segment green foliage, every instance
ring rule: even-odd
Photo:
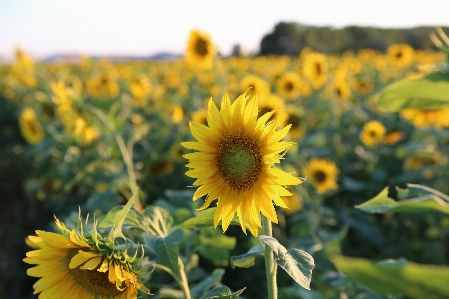
[[[209,209],[202,211],[196,216],[187,220],[179,225],[180,228],[192,229],[193,228],[202,228],[213,227],[214,225],[214,216],[216,209],[217,208],[209,208]],[[230,225],[240,225],[239,221],[238,221],[237,217],[233,217],[235,218],[231,221]]]
[[[251,248],[247,253],[240,255],[231,257],[231,263],[232,267],[248,268],[254,266],[255,262],[255,258],[258,256],[263,255],[263,253],[262,249],[259,244]]]
[[[201,297],[200,299],[236,299],[238,298],[240,294],[242,294],[245,289],[245,288],[240,290],[233,293],[231,291],[228,287],[223,286],[212,289]]]
[[[339,256],[334,258],[333,261],[339,270],[350,275],[363,284],[379,292],[383,293],[404,294],[412,298],[419,299],[423,298],[436,299],[448,298],[449,294],[449,290],[447,287],[447,282],[449,278],[449,267],[445,266],[427,265],[423,265],[405,261],[388,261],[376,263],[365,259]]]

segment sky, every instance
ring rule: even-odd
[[[262,37],[273,30],[274,26],[280,21],[297,22],[305,25],[343,27],[351,25],[380,27],[385,28],[406,28],[424,25],[433,26],[449,26],[449,1],[335,1],[177,1],[82,1],[0,0],[0,58],[5,59],[12,57],[16,46],[37,59],[56,54],[117,55],[153,55],[160,52],[183,53],[190,29],[198,28],[209,33],[221,52],[226,55],[231,53],[233,45],[240,44],[244,53],[254,53],[258,51]]]

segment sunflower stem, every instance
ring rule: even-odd
[[[264,248],[264,252],[266,271],[267,280],[268,294],[268,299],[277,299],[277,284],[276,280],[277,270],[277,265],[274,260],[274,256],[272,250],[269,246],[265,245]],[[262,218],[262,229],[264,235],[272,237],[272,225],[270,220],[263,215],[262,214],[261,220]]]

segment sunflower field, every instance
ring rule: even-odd
[[[0,258],[0,298],[271,298],[290,299],[401,298],[449,298],[449,195],[449,40],[442,30],[431,37],[440,51],[416,50],[406,44],[393,44],[384,54],[369,48],[330,56],[305,47],[299,56],[220,57],[211,36],[200,30],[191,30],[183,59],[116,62],[82,57],[76,62],[49,63],[35,62],[24,52],[17,49],[14,63],[0,65]]]

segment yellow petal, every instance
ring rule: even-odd
[[[84,265],[80,267],[80,269],[85,270],[93,270],[98,266],[102,259],[102,257],[100,256],[93,258],[87,261]]]
[[[84,263],[90,259],[99,256],[98,253],[91,251],[87,251],[87,252],[80,250],[79,249],[78,254],[77,254],[72,258],[69,264],[69,268],[72,269],[73,269]]]

